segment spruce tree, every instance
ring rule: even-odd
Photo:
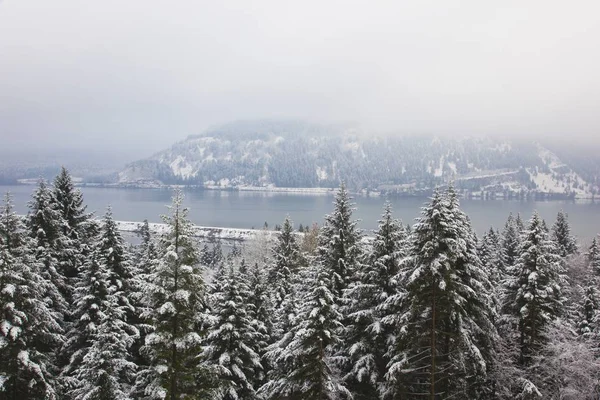
[[[558,250],[561,257],[566,257],[577,253],[578,249],[576,238],[571,235],[570,224],[569,226],[568,217],[563,211],[559,211],[556,221],[552,227],[552,238],[556,244]]]
[[[333,214],[325,216],[325,222],[319,233],[318,242],[318,261],[330,275],[329,283],[331,292],[339,304],[344,291],[352,281],[362,255],[361,243],[362,233],[357,227],[358,221],[352,219],[353,208],[354,204],[343,182],[335,197]]]
[[[262,369],[259,355],[257,351],[261,337],[256,330],[249,311],[253,308],[245,301],[249,298],[248,288],[243,277],[231,266],[221,287],[220,302],[215,310],[216,318],[207,335],[205,357],[208,363],[215,366],[219,384],[218,398],[225,400],[247,400],[256,398],[255,388],[253,384]]]
[[[211,263],[210,267],[214,269],[214,268],[218,268],[218,267],[223,261],[223,254],[222,249],[221,242],[222,241],[218,240],[213,243],[211,262]]]
[[[392,333],[392,327],[384,325],[381,320],[386,314],[385,301],[397,292],[395,278],[399,271],[400,260],[405,256],[406,236],[401,222],[393,218],[391,204],[387,202],[373,242],[373,249],[366,262],[362,264],[358,272],[358,281],[345,292],[347,306],[345,311],[349,322],[344,331],[345,353],[350,358],[351,370],[346,377],[349,388],[353,393],[356,400],[377,398],[383,387],[388,360],[386,356],[388,339]]]
[[[61,234],[69,242],[61,250],[58,258],[61,265],[61,269],[68,285],[72,287],[76,284],[79,268],[86,260],[93,249],[93,244],[97,231],[97,226],[90,213],[86,213],[86,207],[83,202],[83,196],[80,190],[75,188],[72,178],[66,168],[62,167],[60,172],[55,178],[53,183],[51,200],[61,219]],[[65,297],[70,306],[73,301],[70,292],[66,292]],[[69,314],[66,321],[70,321]]]
[[[96,232],[96,226],[91,219],[92,213],[86,213],[86,206],[83,201],[83,196],[80,190],[75,188],[71,175],[66,168],[62,167],[60,173],[56,177],[53,183],[53,196],[59,211],[65,223],[63,226],[63,233],[68,237],[72,239],[77,240],[82,244],[87,244],[87,241],[94,237]]]
[[[520,356],[519,361],[521,365],[528,365],[532,356],[537,354],[545,341],[544,330],[547,325],[560,315],[562,309],[561,280],[561,260],[555,245],[549,238],[539,215],[536,211],[529,222],[528,229],[524,232],[523,239],[519,250],[520,256],[515,265],[509,272],[504,303],[505,312],[512,315],[518,319],[519,342]]]
[[[206,267],[210,267],[212,264],[212,251],[209,249],[208,242],[205,242],[201,251],[201,253],[200,260],[202,265]]]
[[[134,339],[130,332],[136,329],[127,322],[128,307],[120,302],[124,295],[112,276],[115,272],[110,269],[110,261],[100,248],[91,254],[91,259],[84,267],[80,275],[74,296],[76,309],[74,314],[77,318],[69,336],[68,346],[74,349],[73,356],[66,370],[71,388],[68,396],[74,400],[107,400],[111,399],[122,400],[128,399],[129,384],[133,379],[135,365],[131,361],[129,349]]]
[[[67,333],[70,329],[71,314],[73,310],[72,298],[74,290],[73,282],[67,278],[64,260],[69,260],[74,252],[70,239],[63,234],[62,228],[64,222],[57,208],[53,193],[43,180],[40,180],[31,200],[28,204],[30,210],[26,218],[28,231],[33,243],[35,261],[40,264],[40,274],[53,290],[48,290],[47,295],[48,304],[60,323],[63,332]],[[68,364],[71,354],[57,347],[53,349],[56,355],[56,364],[62,368]]]
[[[403,291],[388,299],[389,306],[397,311],[384,318],[384,322],[397,327],[395,340],[389,351],[391,358],[386,376],[389,382],[385,396],[413,399],[427,396],[432,399],[452,398],[480,398],[488,386],[488,373],[492,366],[494,351],[492,344],[497,336],[493,322],[493,312],[489,296],[490,284],[486,277],[486,273],[476,252],[476,239],[465,214],[460,211],[455,193],[451,187],[446,195],[436,192],[430,203],[424,207],[418,223],[414,225],[408,254],[397,277]]]
[[[577,330],[579,334],[585,337],[593,337],[597,340],[598,330],[598,312],[599,308],[600,294],[597,289],[598,283],[596,279],[589,279],[584,286],[580,288],[582,296],[582,298],[577,315]]]
[[[143,316],[154,327],[154,331],[147,336],[143,350],[151,360],[151,368],[146,375],[145,395],[149,398],[164,398],[171,400],[206,394],[205,390],[210,390],[211,379],[206,370],[199,365],[198,356],[203,353],[202,341],[208,317],[203,270],[199,263],[199,256],[193,236],[192,224],[188,217],[188,209],[183,207],[183,193],[176,189],[170,209],[171,214],[162,217],[168,228],[160,240],[159,259],[143,288],[147,309]]]
[[[318,266],[302,301],[299,314],[295,320],[295,326],[280,340],[268,348],[267,357],[275,366],[271,380],[260,389],[259,394],[266,399],[314,399],[331,400],[351,396],[335,366],[334,357],[336,349],[340,347],[342,338],[338,334],[342,327],[342,315],[338,310],[329,280],[330,273],[322,267]]]
[[[270,371],[270,366],[264,359],[267,347],[274,342],[274,328],[273,309],[270,298],[265,275],[257,263],[255,263],[248,272],[247,284],[248,288],[247,297],[245,301],[248,307],[248,314],[251,320],[251,324],[256,333],[256,337],[255,344],[253,348],[258,355],[262,365],[261,369],[257,370],[253,381],[253,385],[256,389],[264,384]]]
[[[140,290],[136,292],[134,301],[138,309],[136,314],[140,317],[140,322],[137,326],[139,334],[132,346],[131,351],[134,362],[137,366],[136,380],[131,393],[132,397],[136,399],[152,399],[161,397],[146,396],[146,389],[156,378],[151,362],[150,352],[148,348],[144,348],[147,335],[151,333],[154,329],[151,318],[149,318],[153,304],[148,302],[148,298],[142,291],[152,283],[153,276],[158,262],[158,250],[151,234],[147,220],[145,220],[140,230],[141,234],[141,242],[138,248],[137,266],[136,270],[139,275],[138,283],[140,286]]]
[[[488,232],[483,235],[478,251],[479,256],[483,265],[494,288],[498,288],[505,277],[505,271],[503,261],[503,249],[500,243],[500,237],[492,227]]]
[[[526,228],[520,213],[517,213],[517,216],[515,220],[515,224],[519,234],[523,234],[524,233]],[[544,220],[544,224],[545,226],[545,222]]]
[[[112,215],[112,208],[109,206],[105,215],[102,220],[98,241],[96,245],[97,256],[105,263],[109,273],[109,277],[111,285],[118,289],[119,297],[119,303],[127,312],[126,316],[129,323],[136,325],[140,323],[139,316],[136,310],[139,297],[138,293],[141,291],[139,276],[139,270],[131,263],[131,256],[120,233]],[[137,331],[132,333],[137,336]]]
[[[276,242],[272,250],[273,256],[273,263],[269,270],[269,282],[272,287],[275,308],[280,308],[282,303],[291,290],[292,281],[302,263],[299,243],[297,241],[290,218],[286,216],[281,231],[277,236]]]
[[[0,381],[0,399],[40,399],[51,400],[58,399],[59,388],[56,379],[58,368],[55,363],[55,351],[62,343],[64,339],[60,322],[61,314],[56,312],[50,307],[54,298],[61,298],[57,288],[41,274],[42,265],[36,261],[32,250],[35,242],[27,236],[26,229],[21,220],[14,212],[10,195],[7,194],[0,215]]]
[[[505,268],[509,268],[515,265],[519,254],[518,254],[520,242],[520,229],[511,212],[506,222],[501,238],[503,262]]]
[[[36,252],[36,259],[44,264],[43,271],[46,279],[50,280],[59,290],[62,298],[53,299],[56,311],[65,314],[74,289],[68,280],[62,261],[72,250],[70,240],[62,234],[63,221],[60,213],[56,208],[56,204],[53,198],[53,193],[43,180],[39,180],[38,188],[33,193],[33,200],[29,202],[28,226],[31,237],[35,240]]]
[[[593,274],[600,275],[600,246],[597,237],[594,237],[591,245],[586,256],[591,269]]]

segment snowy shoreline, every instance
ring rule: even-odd
[[[199,226],[195,225],[192,227],[194,237],[205,239],[231,241],[241,242],[255,239],[260,235],[266,235],[269,241],[278,232],[269,230],[257,229],[247,229]],[[136,233],[142,224],[142,222],[126,221],[116,221],[119,231],[131,233]],[[163,223],[148,223],[150,230],[153,234],[159,235],[164,233],[169,227]]]

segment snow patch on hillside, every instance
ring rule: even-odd
[[[452,162],[448,162],[447,164],[450,169],[455,176],[457,174],[457,170],[456,163]]]
[[[538,144],[538,155],[545,164],[551,169],[561,167],[565,165],[556,155],[547,149],[543,147]]]
[[[188,163],[187,162],[184,157],[180,155],[170,164],[172,170],[174,175],[186,179],[194,176],[194,171],[193,166]]]

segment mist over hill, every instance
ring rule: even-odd
[[[322,125],[299,121],[235,121],[210,129],[201,134],[192,136],[148,158],[130,163],[118,175],[118,184],[136,186],[180,184],[216,188],[267,187],[288,188],[335,188],[342,179],[354,190],[373,190],[401,193],[416,193],[452,181],[460,188],[474,191],[551,194],[572,197],[590,197],[597,192],[600,166],[600,157],[591,152],[588,157],[579,157],[580,152],[550,141],[492,137],[441,137],[430,135],[376,135],[349,125]]]

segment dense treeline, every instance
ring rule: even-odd
[[[272,240],[266,233],[242,249],[236,246],[226,255],[218,244],[196,243],[181,192],[176,190],[168,215],[163,216],[167,229],[156,238],[145,223],[141,225],[139,245],[125,243],[109,210],[100,220],[87,213],[80,191],[76,190],[66,169],[49,185],[42,181],[33,194],[27,217],[16,216],[7,194],[0,218],[0,399],[226,399],[426,399],[594,399],[600,394],[598,277],[600,273],[600,246],[597,239],[583,252],[570,232],[567,216],[560,213],[551,228],[536,213],[527,221],[510,215],[501,232],[492,228],[478,239],[452,187],[434,194],[412,227],[395,220],[388,203],[372,237],[364,235],[353,218],[353,204],[343,184],[334,200],[334,210],[320,227],[297,233],[288,217]]]

